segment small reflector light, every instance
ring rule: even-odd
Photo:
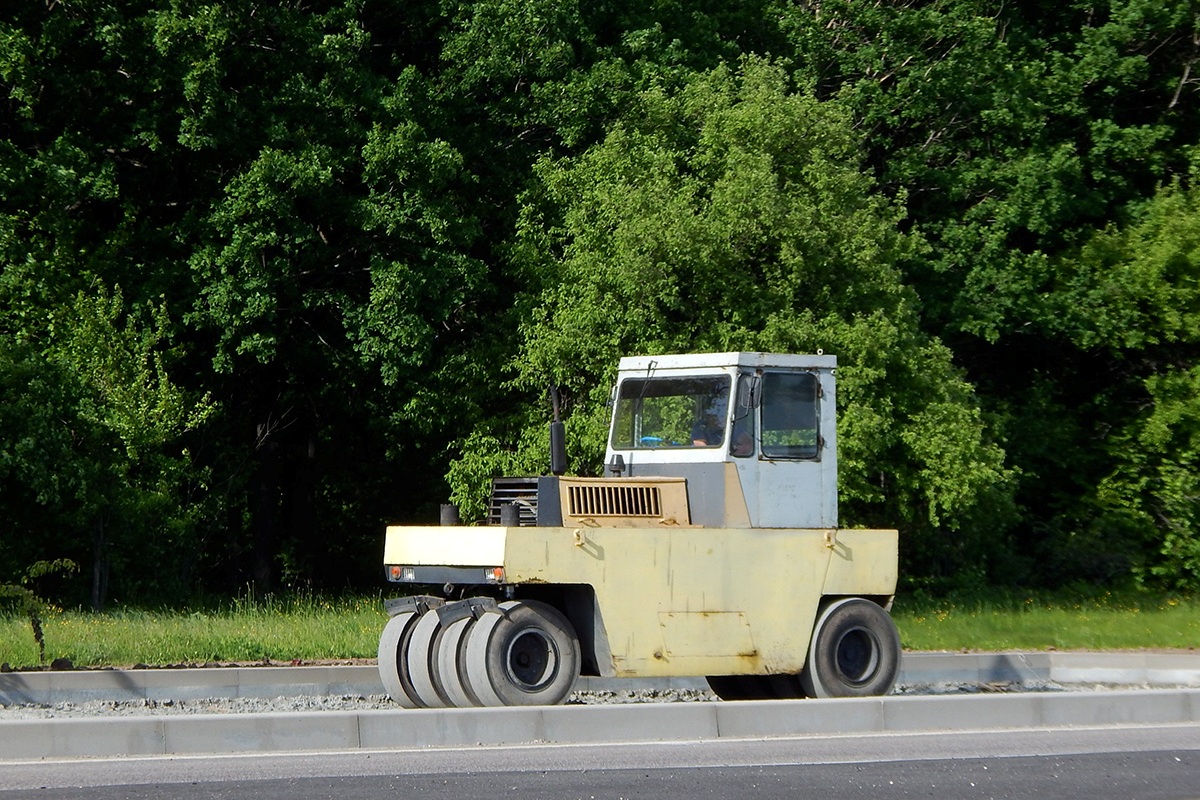
[[[393,581],[401,581],[401,566],[389,566],[389,579]]]
[[[492,583],[503,583],[505,580],[505,573],[503,567],[496,567],[494,568],[486,568],[484,571],[485,580]]]

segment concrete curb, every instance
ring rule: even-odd
[[[919,696],[832,700],[679,703],[488,709],[400,710],[0,720],[0,762],[27,759],[410,748],[629,741],[668,741],[855,733],[978,730],[1048,727],[1200,723],[1200,688],[1176,688],[1127,691]],[[367,695],[384,693],[374,665],[305,667],[53,672],[0,674],[0,704],[225,698],[313,695]],[[1124,653],[1007,653],[973,654],[907,653],[899,682],[908,685],[1021,683],[1099,683],[1138,686],[1199,687],[1200,655]],[[588,691],[704,688],[702,677],[652,681],[584,678],[577,688]]]
[[[3,761],[58,758],[377,749],[399,749],[563,743],[675,741],[879,732],[966,731],[1039,727],[1200,724],[1200,689],[1076,693],[867,698],[861,699],[576,706],[512,708],[139,717],[0,721],[0,751]]]
[[[61,702],[165,700],[185,701],[213,698],[271,698],[283,696],[344,695],[376,695],[384,693],[375,665],[323,666],[67,671],[59,672],[21,672],[0,674],[0,705],[48,705]],[[1109,684],[1156,687],[1200,687],[1200,654],[1100,653],[995,653],[961,654],[905,653],[898,682],[902,685],[973,684],[1051,682],[1066,684]],[[579,691],[663,690],[708,688],[703,678],[681,678],[656,680],[583,678],[576,684]]]
[[[282,696],[349,695],[384,694],[375,665],[358,666],[324,666],[109,670],[86,670],[53,672],[24,672],[0,674],[0,705],[31,704],[43,705],[64,702],[162,700],[199,700],[211,698],[270,698]]]
[[[946,683],[989,683],[1004,682],[1023,683],[1046,681],[1063,684],[1111,684],[1137,686],[1177,686],[1200,687],[1200,653],[1031,652],[959,654],[912,652],[904,654],[899,683],[910,685]]]

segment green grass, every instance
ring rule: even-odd
[[[243,599],[204,611],[122,610],[100,614],[78,611],[54,612],[44,619],[47,661],[66,656],[77,666],[173,665],[212,662],[279,662],[373,658],[386,617],[379,596],[335,600],[301,596],[284,600]],[[912,650],[1075,650],[1193,649],[1200,645],[1200,600],[1129,592],[1085,597],[997,595],[983,600],[939,600],[901,595],[892,610],[906,648]],[[37,649],[26,618],[0,615],[0,660],[16,668],[37,666]]]
[[[191,664],[209,662],[282,662],[375,657],[379,635],[387,619],[379,597],[362,597],[340,600],[305,597],[278,601],[237,601],[214,610],[196,611],[121,610],[103,613],[71,611],[53,613],[43,618],[47,662],[60,657],[69,658],[75,666],[111,666]],[[18,616],[0,617],[0,660],[16,668],[38,665],[37,649],[27,619]]]
[[[951,651],[968,650],[992,651],[1009,650],[1085,650],[1194,649],[1200,646],[1200,600],[1132,592],[1116,593],[1105,592],[1084,597],[1017,595],[972,601],[932,600],[898,597],[892,612],[906,649]]]

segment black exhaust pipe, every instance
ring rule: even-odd
[[[550,442],[550,470],[553,475],[558,476],[565,474],[567,467],[565,432],[565,426],[560,417],[560,399],[557,385],[551,384],[549,390],[553,411],[553,418],[549,428]]]

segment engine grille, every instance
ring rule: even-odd
[[[686,482],[683,478],[664,477],[589,478],[565,477],[560,479],[560,501],[564,526],[582,525],[610,527],[675,526],[690,526]]]
[[[519,526],[571,526],[580,525],[614,527],[654,525],[691,526],[685,479],[663,477],[613,478],[544,477],[540,478],[494,478],[487,518],[489,525],[500,525],[502,506],[513,505],[519,510]],[[546,506],[539,510],[539,499]]]
[[[616,485],[601,485],[568,485],[568,515],[572,517],[662,517],[661,493],[658,486]]]

